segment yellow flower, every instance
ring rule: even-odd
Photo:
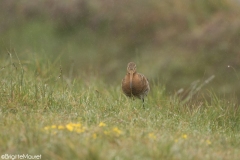
[[[209,146],[211,143],[211,141],[210,140],[206,140],[206,142]]]
[[[54,129],[58,127],[56,125],[52,125],[51,128]]]
[[[183,139],[187,139],[187,135],[185,134],[183,134],[182,137]]]
[[[66,129],[72,132],[72,131],[76,131],[77,133],[81,133],[85,131],[85,127],[81,127],[83,126],[79,123],[70,123],[66,125]]]
[[[84,127],[79,123],[70,123],[66,124],[64,127],[64,125],[60,125],[56,126],[58,125],[53,125],[44,127],[44,130],[57,129],[62,130],[67,129],[67,130],[72,132],[73,131],[78,132],[76,133],[81,133],[85,131],[85,127]]]
[[[149,133],[148,136],[149,138],[155,140],[157,138],[155,134],[153,133]]]
[[[49,130],[51,128],[49,126],[45,126],[44,129],[45,130]]]
[[[95,139],[97,138],[97,134],[95,132],[93,135],[92,133],[92,138]]]
[[[59,125],[58,128],[59,130],[64,129],[66,128],[62,125]]]
[[[118,136],[123,132],[120,130],[116,127],[115,127],[111,130]]]
[[[81,133],[85,131],[85,127],[81,127],[83,126],[79,123],[70,123],[66,124],[64,127],[64,125],[60,125],[56,126],[58,125],[53,125],[44,127],[44,130],[57,129],[61,130],[68,129],[66,130],[73,132],[71,131],[76,131],[77,133]]]
[[[100,122],[98,126],[101,127],[107,126],[106,125],[104,122]]]
[[[67,130],[71,131],[71,133],[74,129],[74,128],[71,124],[67,124],[66,126]]]

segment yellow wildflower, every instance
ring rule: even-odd
[[[95,139],[97,138],[97,134],[95,132],[93,135],[92,133],[92,138]]]
[[[98,126],[101,127],[107,126],[106,125],[104,122],[100,122]]]
[[[72,131],[74,130],[74,128],[71,124],[67,124],[66,126],[67,130]]]
[[[183,139],[187,139],[187,135],[185,134],[183,134],[182,137]]]
[[[44,127],[44,130],[49,130],[50,128],[51,127],[48,126]]]
[[[52,125],[51,127],[52,129],[56,129],[58,127],[56,125]]]
[[[77,133],[81,133],[85,131],[85,127],[81,127],[83,126],[79,123],[70,123],[66,125],[66,129],[72,132],[72,131],[76,131]]]
[[[118,136],[123,132],[120,130],[116,127],[115,127],[111,130]]]
[[[59,125],[58,128],[59,130],[64,129],[66,128],[62,125]]]
[[[209,146],[211,143],[211,141],[210,140],[206,140],[206,142]]]
[[[84,127],[79,123],[70,123],[66,124],[64,127],[64,125],[60,125],[56,126],[58,125],[53,125],[44,127],[44,130],[57,129],[61,130],[68,129],[66,130],[73,132],[71,131],[76,131],[77,133],[81,133],[85,131],[85,127]]]
[[[149,133],[148,136],[149,138],[155,140],[157,138],[155,134],[153,133]]]

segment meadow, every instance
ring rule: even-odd
[[[199,1],[185,0],[178,1],[174,0],[163,1],[151,0],[146,1],[132,0],[103,0],[76,0],[72,1],[58,0],[36,0],[32,1],[20,0],[2,0],[0,4],[0,131],[0,153],[1,159],[21,159],[19,155],[26,159],[35,158],[46,160],[84,159],[125,160],[153,160],[157,159],[170,160],[238,160],[240,156],[240,111],[239,107],[240,85],[239,81],[240,69],[240,4],[234,0],[203,0]],[[127,98],[121,91],[121,81],[126,73],[126,64],[133,60],[137,65],[137,70],[149,79],[151,90],[146,99],[144,109],[140,100]]]
[[[1,60],[1,73],[0,104],[1,108],[0,113],[0,155],[41,155],[41,159],[54,159],[58,160],[73,159],[132,159],[140,160],[143,159],[184,159],[188,160],[195,159],[237,160],[240,156],[240,113],[239,106],[233,101],[217,97],[213,91],[208,91],[208,100],[191,100],[184,104],[176,95],[167,94],[163,85],[151,81],[151,90],[146,100],[145,109],[142,106],[141,101],[137,99],[133,100],[124,96],[120,87],[120,81],[118,85],[112,85],[93,77],[88,77],[88,81],[80,77],[73,79],[69,79],[63,76],[61,67],[57,68],[48,65],[47,60],[39,66],[32,59],[33,64],[24,65],[15,53],[8,53],[7,58]],[[41,74],[44,70],[47,74]]]

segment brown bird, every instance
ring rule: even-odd
[[[144,98],[148,93],[150,90],[149,82],[148,81],[146,77],[142,74],[136,72],[136,64],[133,62],[129,62],[127,68],[127,73],[122,81],[122,89],[125,95],[129,97],[136,97],[142,100],[144,104]]]

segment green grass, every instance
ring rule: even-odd
[[[214,92],[210,92],[208,98],[211,100],[193,101],[183,104],[176,96],[167,94],[163,86],[159,84],[151,84],[151,91],[146,100],[145,109],[142,108],[141,101],[137,99],[133,100],[124,96],[121,91],[120,85],[110,85],[101,80],[93,76],[89,77],[79,77],[75,79],[70,79],[64,76],[59,67],[49,66],[48,61],[37,63],[39,61],[31,61],[31,64],[22,64],[15,56],[0,60],[2,67],[0,71],[1,75],[0,81],[1,85],[0,90],[0,155],[8,154],[9,155],[21,154],[40,155],[42,159],[56,159],[60,160],[71,159],[127,159],[131,160],[152,159],[195,159],[227,159],[232,160],[240,158],[240,113],[239,106],[226,99],[215,96]]]

